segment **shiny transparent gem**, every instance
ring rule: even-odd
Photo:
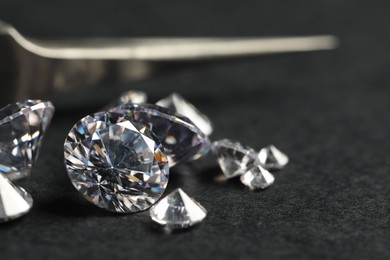
[[[260,189],[264,189],[268,187],[274,183],[274,177],[269,171],[258,165],[250,169],[240,177],[241,182],[252,190]]]
[[[289,162],[289,158],[283,153],[274,146],[272,145],[262,148],[258,155],[258,159],[261,165],[265,168],[269,170],[280,170],[284,168],[288,163]]]

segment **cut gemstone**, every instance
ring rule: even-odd
[[[4,173],[9,179],[14,180],[19,179],[30,175],[32,166],[38,156],[42,139],[49,125],[54,112],[54,108],[51,102],[36,100],[28,100],[24,102],[12,104],[0,109],[0,172]]]
[[[224,174],[227,179],[235,177],[243,174],[251,168],[256,165],[257,153],[252,148],[244,146],[237,142],[227,139],[223,139],[218,141],[213,142],[212,146],[212,150],[214,154],[217,158],[220,166]]]
[[[271,145],[264,148],[262,148],[258,155],[258,159],[261,165],[265,168],[269,170],[278,170],[282,169],[287,165],[289,161],[288,157],[274,146],[272,145]]]
[[[6,221],[14,219],[19,217],[27,213],[32,208],[33,202],[32,197],[23,189],[14,185],[6,176],[0,173],[0,221]]]
[[[157,136],[163,146],[166,153],[169,159],[169,166],[171,167],[179,163],[195,160],[199,158],[208,152],[210,143],[209,138],[204,134],[187,118],[171,111],[156,105],[146,104],[125,104],[110,110],[116,112],[125,113],[134,120],[148,126],[153,133]]]
[[[110,211],[124,213],[136,212],[147,209],[159,199],[167,186],[169,174],[168,161],[163,148],[159,141],[150,131],[148,127],[123,114],[106,112],[100,112],[85,117],[78,122],[71,130],[64,144],[64,154],[67,171],[73,185],[88,200],[99,207]]]
[[[164,107],[183,115],[191,120],[204,134],[209,135],[212,133],[213,129],[211,122],[207,116],[203,114],[193,105],[186,100],[180,95],[176,93],[174,93],[169,96],[157,102],[156,104],[162,107]]]
[[[187,195],[183,190],[179,188],[174,191],[159,201],[158,203],[151,207],[150,212],[151,218],[156,222],[160,224],[165,226],[170,229],[187,228],[192,226],[203,221],[207,214],[207,210],[192,198]]]
[[[259,165],[256,166],[250,169],[240,177],[241,182],[248,187],[253,190],[260,189],[264,189],[268,187],[274,183],[274,176],[268,171]]]
[[[105,107],[103,110],[106,111],[110,109],[123,104],[132,103],[139,104],[148,102],[147,101],[147,95],[145,92],[141,91],[134,90],[130,90],[123,93],[114,101]]]

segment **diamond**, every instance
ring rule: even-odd
[[[203,221],[207,214],[207,210],[192,198],[187,195],[183,190],[179,188],[174,191],[162,199],[156,204],[151,207],[150,212],[151,218],[156,222],[162,225],[164,225],[169,229],[187,228],[192,226]]]
[[[246,172],[256,164],[257,154],[252,148],[244,146],[237,142],[227,139],[223,139],[218,141],[213,142],[212,146],[212,150],[215,156],[217,156],[218,162],[224,174],[227,179],[235,177],[243,174]]]
[[[200,112],[196,107],[186,100],[180,95],[176,93],[174,93],[169,96],[157,102],[156,104],[162,107],[164,107],[183,115],[191,120],[204,134],[209,135],[212,133],[213,129],[210,119],[205,115]]]
[[[27,213],[32,207],[33,201],[30,195],[23,189],[14,185],[5,175],[0,173],[0,221],[6,221],[14,219],[19,217]]]
[[[131,103],[139,104],[148,102],[147,101],[147,95],[145,92],[141,91],[134,90],[130,90],[123,93],[114,101],[108,105],[103,109],[105,111],[117,106],[124,104]]]
[[[266,147],[262,148],[258,155],[258,159],[261,165],[265,168],[269,170],[278,170],[282,169],[287,165],[289,161],[288,157],[274,146],[272,145],[271,145]]]
[[[124,213],[136,212],[147,209],[159,199],[167,186],[169,174],[168,161],[161,144],[145,125],[135,122],[132,118],[120,113],[100,112],[85,117],[74,125],[64,143],[64,151],[65,163],[70,180],[76,189],[88,200],[99,207],[110,211]]]
[[[252,190],[259,189],[264,189],[268,187],[274,183],[274,176],[268,171],[259,165],[257,165],[249,170],[240,177],[241,182]]]
[[[54,107],[51,102],[36,100],[27,100],[26,102],[11,104],[1,109],[0,110],[0,172],[4,173],[9,179],[14,180],[19,179],[30,175],[32,166],[38,156],[42,139],[49,125],[54,112]]]
[[[156,105],[148,104],[125,104],[110,110],[116,112],[125,113],[136,121],[149,126],[150,130],[157,136],[164,148],[169,160],[169,166],[171,167],[180,163],[198,159],[208,152],[210,142],[207,136],[200,131],[188,118]]]

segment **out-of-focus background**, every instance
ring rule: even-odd
[[[77,257],[96,259],[126,258],[235,259],[324,259],[384,259],[389,258],[389,228],[390,162],[388,158],[390,124],[388,119],[390,87],[390,30],[389,1],[207,1],[203,2],[175,1],[33,1],[14,0],[0,3],[0,19],[12,24],[23,34],[37,38],[122,37],[151,36],[265,36],[334,34],[339,37],[341,45],[336,51],[282,55],[222,62],[187,68],[130,84],[122,89],[106,92],[112,98],[126,88],[146,90],[152,103],[176,90],[211,117],[216,128],[212,140],[228,137],[258,149],[272,143],[288,154],[291,162],[285,170],[275,174],[276,182],[271,188],[261,192],[251,192],[234,180],[223,183],[215,181],[220,173],[215,160],[211,155],[185,167],[173,169],[168,192],[180,186],[210,211],[206,221],[196,228],[184,232],[168,235],[152,223],[147,212],[129,215],[116,215],[104,212],[86,203],[68,181],[62,161],[63,157],[62,143],[71,126],[79,119],[104,105],[99,103],[72,112],[61,110],[56,114],[31,177],[21,182],[35,199],[34,210],[22,219],[0,226],[0,259],[73,259]],[[91,92],[91,99],[100,98]]]

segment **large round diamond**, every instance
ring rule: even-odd
[[[169,159],[169,166],[171,167],[180,163],[198,159],[208,152],[210,144],[209,138],[187,118],[179,114],[156,105],[148,104],[135,104],[127,103],[112,109],[110,111],[125,113],[136,121],[148,126],[161,142]]]
[[[135,122],[129,117],[120,113],[100,112],[85,117],[78,122],[71,130],[64,144],[65,163],[69,177],[75,188],[85,196],[93,204],[110,211],[126,213],[135,212],[147,209],[159,199],[167,186],[169,174],[168,160],[159,141],[145,125]]]

